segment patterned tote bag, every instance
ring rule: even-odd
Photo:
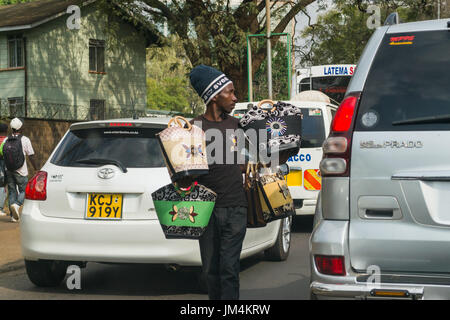
[[[257,106],[253,106],[240,120],[240,125],[249,137],[253,136],[248,130],[256,130],[257,134],[257,139],[256,143],[259,152],[267,147],[268,154],[286,150],[290,150],[292,154],[297,154],[300,147],[301,138],[302,122],[303,116],[300,108],[284,102],[275,103],[270,100],[262,100]],[[260,107],[264,104],[270,104],[271,110],[265,110]],[[261,133],[261,132],[267,132],[267,137],[264,141]]]
[[[209,169],[207,161],[206,150],[206,137],[204,131],[200,128],[191,124],[184,118],[180,116],[176,116],[169,121],[168,127],[156,135],[160,145],[172,181],[176,181],[187,176],[195,176],[207,174]],[[185,122],[185,125],[181,122]]]
[[[195,181],[189,188],[183,189],[178,187],[177,183],[170,184],[163,187],[152,193],[152,197],[159,222],[167,239],[199,239],[203,234],[207,227],[214,208],[217,196],[216,193]]]

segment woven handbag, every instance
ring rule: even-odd
[[[169,121],[168,127],[156,135],[160,145],[172,181],[176,181],[187,176],[195,176],[207,174],[209,170],[206,153],[206,137],[204,131],[200,128],[191,124],[184,118],[180,116],[176,116]],[[185,128],[181,121],[185,121],[186,126]]]
[[[167,239],[199,239],[203,234],[207,227],[214,208],[217,196],[215,192],[195,182],[189,188],[185,189],[179,188],[177,183],[167,185],[152,193],[152,197],[157,215],[164,234]]]
[[[300,147],[301,139],[302,122],[303,116],[300,108],[284,102],[275,103],[270,100],[262,100],[257,106],[253,106],[240,120],[240,125],[249,137],[253,136],[249,132],[249,130],[256,130],[257,134],[257,141],[255,142],[258,147],[258,152],[266,148],[269,154],[276,152],[293,149],[292,154],[297,154]],[[273,107],[269,110],[264,110],[260,107],[264,104],[268,104]],[[261,133],[261,132],[267,132],[267,137],[264,141]]]
[[[263,173],[258,172],[257,176],[258,190],[261,201],[261,205],[265,220],[267,223],[275,220],[284,218],[295,215],[295,207],[286,181],[280,172],[272,173],[271,168],[263,168]]]

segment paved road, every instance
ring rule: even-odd
[[[207,299],[207,295],[201,292],[198,287],[195,272],[190,270],[175,272],[169,272],[163,266],[143,265],[110,265],[91,263],[81,271],[81,290],[68,290],[65,281],[59,288],[38,288],[30,283],[23,269],[0,273],[0,299],[96,299],[163,299],[171,300],[175,299],[198,300]],[[273,262],[265,261],[263,253],[246,259],[241,262],[241,299],[272,300],[293,300],[309,298],[309,267],[308,242],[312,227],[312,217],[295,217],[293,226],[291,251],[288,260],[283,262]]]

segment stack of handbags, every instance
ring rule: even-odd
[[[253,136],[248,131],[252,129],[257,131],[257,139],[256,143],[258,147],[258,152],[267,148],[268,154],[286,150],[292,150],[291,154],[296,154],[300,147],[302,122],[303,116],[300,108],[284,102],[275,103],[270,100],[262,100],[257,106],[253,106],[240,120],[240,125],[249,137]],[[273,107],[269,110],[263,110],[260,106],[267,103]],[[267,132],[267,140],[262,141],[261,130]]]
[[[258,170],[258,165],[249,163],[247,166],[244,185],[248,203],[247,218],[247,227],[252,228],[264,227],[268,223],[280,219],[295,215],[294,203],[286,182],[280,171],[274,172],[269,168],[262,168],[262,170]]]
[[[199,239],[203,234],[209,222],[217,197],[216,193],[195,181],[196,176],[207,174],[209,169],[206,154],[206,136],[202,129],[189,123],[185,118],[178,116],[169,121],[168,127],[157,135],[166,164],[173,183],[165,186],[152,193],[152,197],[157,215],[164,234],[167,239],[179,238],[184,239]],[[179,184],[179,180],[189,178],[194,182],[188,187],[183,189]]]

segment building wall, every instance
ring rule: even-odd
[[[145,111],[146,103],[146,45],[144,36],[137,33],[134,27],[115,18],[109,18],[105,12],[97,9],[96,4],[81,8],[81,30],[70,30],[67,26],[68,14],[22,33],[27,39],[28,117],[51,119],[82,120],[88,120],[90,99],[105,100],[106,113],[107,117],[115,118],[123,116],[130,116],[134,104],[135,109]],[[89,73],[89,39],[106,40],[105,57],[105,74],[97,74]],[[23,72],[9,71],[2,85],[2,72],[0,72],[0,99],[6,97],[6,92],[12,91],[12,86],[19,86],[23,93]],[[6,35],[2,34],[0,40],[1,44],[6,46]],[[0,63],[2,63],[5,49],[0,48]]]
[[[13,71],[8,69],[8,54],[7,35],[0,33],[0,100],[7,101],[8,98],[17,97],[24,97],[24,70],[17,70]],[[0,107],[0,117],[2,116],[1,112],[6,112]]]

